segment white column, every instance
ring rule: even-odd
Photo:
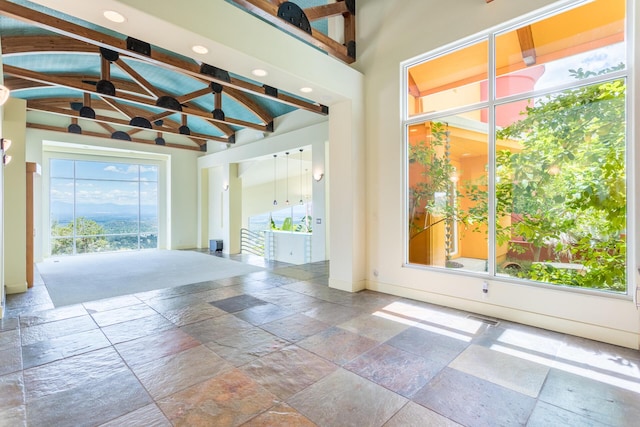
[[[329,242],[331,250],[330,274],[329,283],[330,287],[352,292],[356,292],[365,288],[366,243],[365,234],[365,155],[361,113],[353,108],[351,101],[344,101],[330,106],[329,133],[329,168],[325,173],[330,182],[329,201],[329,210],[331,222]]]
[[[2,126],[2,137],[13,140],[9,153],[12,158],[11,163],[5,167],[4,176],[4,276],[6,293],[18,293],[27,291],[26,274],[26,159],[25,155],[26,125],[26,101],[18,99],[10,98],[4,107],[4,114]]]

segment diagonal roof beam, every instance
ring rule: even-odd
[[[313,7],[305,8],[304,12],[309,21],[313,21],[341,15],[349,12],[347,7],[346,2],[342,1],[341,2],[331,3],[324,5]]]
[[[194,62],[186,61],[153,49],[147,43],[130,38],[124,40],[50,16],[32,9],[27,8],[5,0],[0,0],[0,14],[24,22],[35,25],[62,35],[115,51],[160,66],[187,74],[194,77],[217,83],[278,101],[296,107],[324,115],[328,114],[328,107],[287,95],[270,86],[261,86],[239,79],[230,76],[228,72],[207,64],[200,65]],[[148,53],[144,50],[148,49]]]
[[[250,111],[258,117],[262,122],[272,126],[273,122],[273,116],[264,108],[255,101],[249,97],[246,93],[233,88],[225,88],[224,93],[228,96],[246,107]]]
[[[97,96],[106,97],[128,101],[133,103],[147,106],[156,109],[160,109],[156,105],[147,98],[125,93],[121,93],[115,96],[107,95],[97,92],[96,87],[81,82],[79,83],[72,79],[40,73],[8,65],[4,65],[3,70],[5,74],[39,82],[56,85],[91,93]],[[183,107],[182,111],[172,110],[162,107],[164,109],[183,114],[195,116],[207,120],[216,126],[220,123],[251,128],[265,132],[269,132],[266,126],[231,118],[217,119],[208,113],[202,110],[189,107]],[[223,127],[219,126],[220,130],[225,134],[230,135]]]
[[[225,143],[232,143],[226,138],[192,132],[189,136],[181,134],[177,131],[177,124],[175,127],[168,124],[162,127],[155,127],[152,129],[144,129],[129,125],[129,121],[108,116],[104,116],[96,115],[95,119],[80,117],[77,111],[56,107],[54,103],[38,100],[29,100],[27,103],[27,109],[31,111],[36,111],[45,112],[98,123],[107,124],[114,124],[142,131],[146,130],[151,131],[158,131],[179,136],[192,138],[197,145],[202,145],[209,140]],[[111,127],[109,129],[113,129],[112,134],[115,129]]]
[[[535,45],[533,37],[531,25],[527,25],[527,26],[517,29],[517,34],[522,54],[523,60],[526,66],[531,66],[536,64],[537,60]]]
[[[118,103],[114,100],[110,99],[106,97],[100,96],[101,100],[112,108],[112,109],[121,114],[130,120],[132,118],[138,115],[133,113],[128,107]]]
[[[66,128],[47,125],[32,123],[27,123],[27,128],[51,131],[55,132],[68,133]],[[202,151],[202,148],[170,143],[166,143],[164,146],[166,147],[182,149],[194,151]],[[106,133],[87,131],[83,131],[81,135],[92,136],[102,138],[110,138],[112,133]],[[156,145],[155,142],[147,140],[136,138],[131,138],[131,142],[150,145]]]
[[[2,37],[2,46],[3,56],[9,57],[13,54],[18,54],[40,52],[81,52],[89,54],[97,54],[93,45],[61,36],[18,36]],[[245,92],[231,87],[224,87],[224,93],[233,99],[260,119],[263,124],[270,124],[273,120],[273,116]],[[111,82],[120,90],[147,96],[149,92],[138,84],[128,80],[110,78]],[[181,105],[191,100],[212,93],[209,81],[201,80],[207,87],[190,93],[175,97]],[[21,88],[32,87],[33,83],[20,79],[12,79],[11,85],[7,84],[12,90]],[[75,76],[71,74],[64,74],[68,77]],[[81,77],[86,80],[87,75]],[[157,96],[152,95],[155,99]]]
[[[150,83],[130,66],[120,57],[113,63],[126,73],[140,86],[156,99],[164,95],[162,92]]]
[[[173,119],[167,119],[166,117],[175,113],[172,112],[163,112],[155,115],[148,118],[152,125],[153,130],[185,137],[192,139],[195,143],[200,145],[202,141],[212,140],[224,143],[235,143],[233,139],[230,140],[225,137],[216,136],[207,134],[195,133],[188,135],[180,134],[179,129],[180,123]],[[29,100],[27,106],[31,105],[31,110],[36,110],[40,107],[44,108],[43,112],[59,113],[73,118],[80,115],[74,110],[68,108],[74,102],[82,102],[77,98],[56,97],[43,99]],[[128,121],[111,117],[101,116],[96,119],[124,126],[131,126]],[[130,105],[126,107],[132,116],[144,116],[148,111],[135,106]],[[102,99],[92,101],[92,106],[98,109],[107,109],[111,106]],[[162,119],[163,124],[159,125],[155,124],[155,122]],[[83,117],[82,120],[90,120]]]
[[[12,90],[29,89],[41,87],[44,87],[57,86],[50,83],[40,81],[28,80],[17,77],[9,76],[5,76],[5,85]],[[149,96],[141,90],[140,86],[133,82],[121,79],[111,79],[110,81],[115,85],[120,93],[126,92],[140,96],[147,97]],[[71,79],[77,80],[93,86],[100,80],[100,76],[93,76],[84,74],[72,73],[68,74],[66,73],[61,76]]]
[[[180,104],[184,104],[192,100],[212,93],[211,89],[208,87],[204,87],[206,88],[201,89],[179,96],[175,98]]]

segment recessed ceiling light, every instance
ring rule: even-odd
[[[117,23],[121,23],[125,21],[126,19],[123,15],[115,11],[109,10],[103,12],[103,16],[107,19],[113,22]]]
[[[267,76],[268,74],[269,73],[265,70],[261,69],[253,69],[251,72],[254,76],[261,77]]]
[[[312,88],[308,87],[304,87],[300,88],[300,91],[304,93],[310,93],[314,90]]]
[[[191,47],[192,51],[198,54],[205,54],[209,52],[208,48],[204,47],[206,46],[199,45],[195,45]]]

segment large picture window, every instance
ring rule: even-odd
[[[578,4],[507,29],[501,29],[413,61],[403,66],[406,99],[404,113],[406,149],[407,262],[413,264],[567,287],[595,289],[627,293],[627,149],[631,143],[627,127],[627,44],[625,0],[597,0]]]
[[[60,159],[50,159],[50,238],[52,255],[66,255],[97,252],[158,248],[158,166],[151,165]]]

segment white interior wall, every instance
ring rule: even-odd
[[[223,209],[224,205],[223,200],[223,167],[220,165],[204,170],[208,170],[208,206],[206,220],[208,224],[208,238],[202,247],[208,247],[208,240],[213,239],[224,239]]]
[[[206,155],[198,159],[198,170],[208,170],[208,198],[209,214],[208,219],[209,239],[220,239],[227,235],[225,223],[224,180],[223,171],[225,165],[243,162],[249,162],[245,168],[245,172],[252,167],[250,160],[259,158],[271,165],[273,153],[290,152],[290,169],[299,174],[298,151],[301,145],[311,146],[312,160],[310,165],[306,165],[311,176],[315,172],[329,173],[325,170],[325,147],[328,137],[328,122],[314,120],[311,125],[302,117],[294,113],[293,117],[284,117],[283,127],[277,127],[278,131],[262,139],[247,141],[242,145]],[[313,191],[314,217],[321,217],[321,224],[314,224],[314,237],[312,241],[313,261],[326,260],[326,231],[327,217],[324,198],[329,193],[325,189],[328,179],[316,182],[310,177],[301,185],[299,177],[292,174],[289,183],[289,199],[293,204],[305,196],[305,190]],[[242,226],[247,227],[247,217],[274,210],[273,201],[274,194],[273,186],[272,169],[268,169],[268,182],[250,186],[241,183],[242,194],[241,211],[237,214],[242,220]],[[276,181],[276,193],[279,204],[276,209],[282,209],[285,205],[287,182],[285,178]],[[281,157],[277,166],[281,177],[285,166]]]
[[[26,101],[20,99],[10,98],[4,106],[2,126],[3,137],[13,140],[8,155],[12,156],[12,161],[4,169],[4,219],[5,223],[4,234],[4,281],[6,293],[17,293],[26,291],[27,287],[26,278],[26,151],[25,141],[26,127],[25,121],[26,113]]]
[[[383,2],[362,2],[358,4],[358,38],[359,54],[356,67],[365,74],[367,162],[367,230],[369,252],[367,266],[368,288],[453,307],[635,348],[640,346],[640,316],[631,299],[573,292],[536,286],[518,285],[504,281],[490,280],[489,293],[485,296],[481,291],[483,280],[458,274],[438,272],[427,269],[403,267],[404,260],[403,159],[401,118],[400,114],[401,86],[400,63],[414,57],[554,3],[550,0],[512,1],[495,1],[489,4],[476,0],[407,2],[403,0],[390,0]],[[640,97],[636,88],[633,94],[636,106]]]

